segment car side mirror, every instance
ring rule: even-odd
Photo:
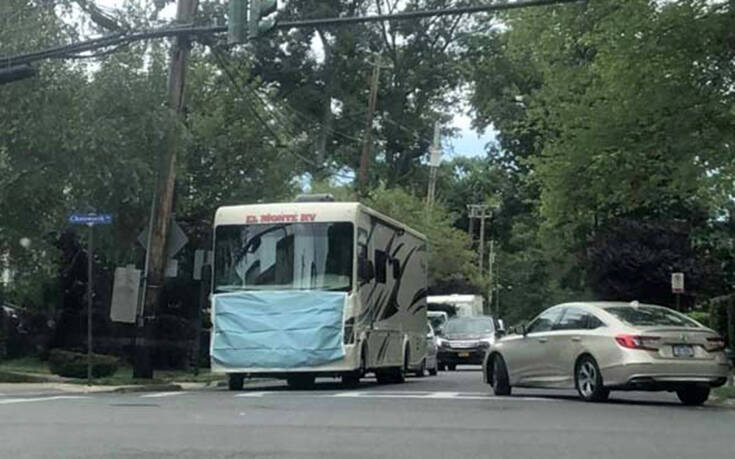
[[[365,257],[361,256],[358,259],[358,276],[361,282],[369,282],[375,278],[375,269],[373,263]]]

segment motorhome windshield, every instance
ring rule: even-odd
[[[349,291],[352,284],[353,260],[353,224],[344,222],[331,223],[303,223],[264,225],[228,225],[218,226],[215,231],[215,260],[214,279],[215,293],[243,290],[317,290]]]

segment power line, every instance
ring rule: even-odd
[[[113,46],[134,41],[183,35],[209,34],[226,32],[227,26],[193,26],[193,24],[185,24],[177,26],[139,32],[116,33],[73,44],[58,46],[41,51],[0,58],[0,65],[11,66],[31,63],[40,60],[56,58],[64,58],[71,54],[77,54],[105,47]],[[334,26],[387,21],[418,19],[439,16],[460,15],[474,13],[503,11],[538,6],[548,6],[575,3],[586,3],[587,0],[522,0],[510,3],[483,5],[396,13],[349,17],[340,17],[289,21],[285,21],[275,24],[276,29],[306,28]]]
[[[249,106],[251,111],[256,118],[266,129],[276,142],[276,148],[283,150],[310,165],[314,167],[323,167],[321,165],[290,148],[290,146],[283,142],[280,135],[273,128],[261,115],[255,108]],[[213,53],[220,64],[225,75],[238,93],[244,98],[248,98],[240,83],[236,79],[227,63],[225,61],[223,54],[220,50],[213,49]],[[352,178],[334,171],[333,175],[346,179],[352,179]],[[288,134],[293,136],[293,132]]]

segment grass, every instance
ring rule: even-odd
[[[47,362],[43,362],[37,357],[25,357],[21,358],[13,359],[5,361],[0,361],[0,371],[28,373],[43,374],[51,374],[48,368]]]
[[[18,373],[7,372],[0,369],[0,383],[36,383],[45,381],[45,379],[41,377]]]
[[[724,386],[714,389],[714,395],[719,399],[735,399],[735,386]]]

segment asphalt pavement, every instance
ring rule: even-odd
[[[332,379],[319,380],[314,391],[292,391],[279,381],[256,383],[239,392],[218,389],[137,393],[0,393],[0,458],[108,458],[376,458],[624,458],[732,458],[735,447],[735,409],[711,405],[693,408],[681,406],[675,396],[665,393],[613,393],[611,402],[598,404],[580,402],[573,391],[514,390],[512,397],[494,397],[482,380],[479,368],[461,367],[459,372],[441,372],[437,377],[411,378],[404,384],[378,385],[370,378],[354,389],[345,389]]]

